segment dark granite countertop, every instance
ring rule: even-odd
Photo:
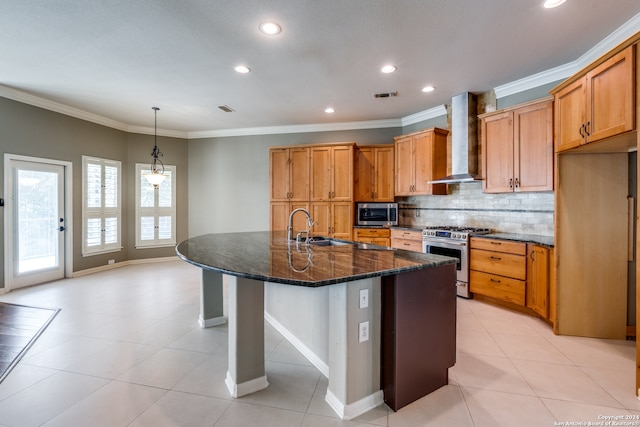
[[[533,235],[529,234],[509,233],[489,233],[491,234],[476,235],[472,235],[472,237],[488,238],[500,240],[507,240],[526,243],[530,243],[537,244],[543,246],[550,247],[548,248],[554,247],[554,237],[552,236]]]
[[[177,255],[185,261],[205,269],[216,271],[226,274],[257,280],[311,287],[316,287],[379,276],[383,276],[457,263],[456,258],[395,249],[375,245],[358,243],[335,246],[301,246],[297,248],[294,241],[290,246],[287,241],[286,232],[243,232],[237,233],[208,234],[188,239],[176,245]]]

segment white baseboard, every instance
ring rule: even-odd
[[[129,260],[112,264],[105,265],[73,272],[68,278],[80,277],[100,272],[114,269],[130,265],[143,264],[163,262],[172,261],[176,261],[180,259],[176,256],[169,257],[153,258],[141,259]]]
[[[293,334],[280,323],[275,318],[265,311],[264,314],[265,319],[288,341],[311,363],[326,377],[329,378],[329,366]]]
[[[231,396],[235,398],[241,397],[245,395],[253,393],[268,387],[267,377],[263,376],[240,384],[236,384],[232,378],[229,372],[227,372],[225,383]]]
[[[379,406],[384,402],[382,390],[377,391],[351,404],[345,404],[338,399],[330,390],[327,390],[325,400],[342,420],[351,420]]]

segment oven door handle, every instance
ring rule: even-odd
[[[430,245],[441,244],[442,247],[457,248],[468,246],[466,241],[457,241],[445,239],[432,238],[428,238],[423,240],[423,244]]]

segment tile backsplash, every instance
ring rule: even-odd
[[[482,182],[473,182],[448,185],[448,195],[436,196],[425,196],[397,197],[396,200],[399,204],[399,225],[411,227],[437,226],[441,225],[464,226],[484,228],[489,228],[497,232],[530,234],[545,236],[554,236],[554,192],[541,192],[488,194],[482,192]]]

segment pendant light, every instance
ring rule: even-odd
[[[160,109],[157,107],[151,107],[154,111],[154,145],[153,149],[151,153],[152,159],[150,166],[152,172],[143,174],[143,175],[147,180],[150,183],[157,189],[160,184],[165,180],[166,176],[164,173],[164,166],[163,162],[158,157],[163,157],[163,153],[158,149],[157,142],[157,111]]]

